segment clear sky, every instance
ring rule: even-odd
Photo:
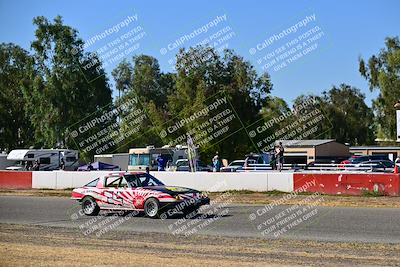
[[[388,36],[398,36],[400,27],[400,1],[394,0],[374,1],[368,0],[346,1],[342,0],[316,1],[305,0],[263,1],[250,0],[234,1],[225,0],[221,1],[115,1],[93,0],[81,1],[71,0],[67,1],[51,0],[36,1],[0,0],[0,42],[12,42],[30,50],[30,43],[34,37],[33,17],[42,15],[52,19],[57,15],[62,15],[64,23],[78,29],[81,39],[86,40],[102,33],[128,18],[137,16],[137,20],[131,18],[131,22],[94,43],[88,50],[97,50],[108,45],[105,56],[109,59],[106,69],[109,74],[116,64],[111,60],[111,43],[130,31],[137,29],[144,34],[139,39],[139,33],[135,32],[137,39],[132,45],[117,52],[128,58],[135,54],[149,54],[159,59],[162,71],[173,71],[170,62],[177,50],[174,46],[175,41],[187,35],[181,46],[187,47],[212,38],[216,48],[228,47],[233,49],[254,65],[259,73],[266,69],[270,73],[274,86],[273,95],[280,96],[289,102],[302,93],[319,93],[341,83],[346,83],[360,88],[366,95],[368,105],[376,94],[369,91],[367,83],[358,73],[358,56],[367,58],[384,47],[384,38]],[[263,47],[263,43],[271,38],[275,38],[272,44]],[[301,46],[294,52],[292,44]],[[200,30],[203,26],[208,27],[207,32]],[[129,47],[135,47],[134,51],[128,51]]]

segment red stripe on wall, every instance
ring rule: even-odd
[[[334,195],[338,194],[349,195],[361,195],[365,192],[370,192],[377,191],[383,195],[394,196],[400,196],[400,174],[388,174],[372,173],[368,174],[348,173],[332,173],[328,174],[314,173],[296,173],[294,176],[294,190],[300,190],[305,189],[306,192],[316,192]]]
[[[31,189],[32,187],[32,172],[7,171],[0,171],[0,189]]]

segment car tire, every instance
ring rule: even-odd
[[[157,199],[153,198],[150,198],[145,201],[144,208],[145,215],[150,218],[157,218],[159,217],[160,209],[159,201]]]
[[[100,208],[93,197],[87,196],[83,198],[82,203],[82,210],[86,216],[95,216],[99,214]]]

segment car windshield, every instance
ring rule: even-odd
[[[126,180],[130,185],[132,187],[137,187],[156,186],[160,186],[164,185],[163,183],[153,176],[149,174],[145,173],[141,174],[131,175],[126,175],[124,176]]]
[[[235,162],[232,162],[228,165],[231,166],[244,166],[244,160],[243,162],[237,161],[233,161]]]
[[[139,179],[142,187],[149,186],[160,186],[164,185],[164,184],[153,176],[149,174],[145,173],[144,174],[140,174],[136,175]]]
[[[368,161],[368,157],[356,157],[358,158],[354,158],[350,159],[350,162],[353,164],[360,163],[366,161]]]
[[[176,164],[177,167],[184,166],[188,166],[188,161],[186,160],[180,160],[182,161],[178,161]]]

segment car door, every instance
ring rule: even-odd
[[[128,183],[127,179],[125,177],[121,177],[118,188],[116,189],[114,194],[115,198],[117,198],[119,205],[123,207],[125,209],[134,209],[134,205],[133,204],[135,200],[135,197],[132,186],[132,183]]]
[[[140,180],[138,176],[136,175],[131,175],[129,178],[129,183],[130,187],[129,189],[132,196],[133,196],[132,203],[134,209],[142,210],[144,207],[145,197],[148,191],[148,190],[143,188]]]
[[[121,196],[120,193],[121,192],[120,185],[122,178],[123,177],[114,176],[110,176],[105,178],[105,188],[104,195],[106,198],[106,200],[108,208],[120,208],[124,206],[124,200]]]

